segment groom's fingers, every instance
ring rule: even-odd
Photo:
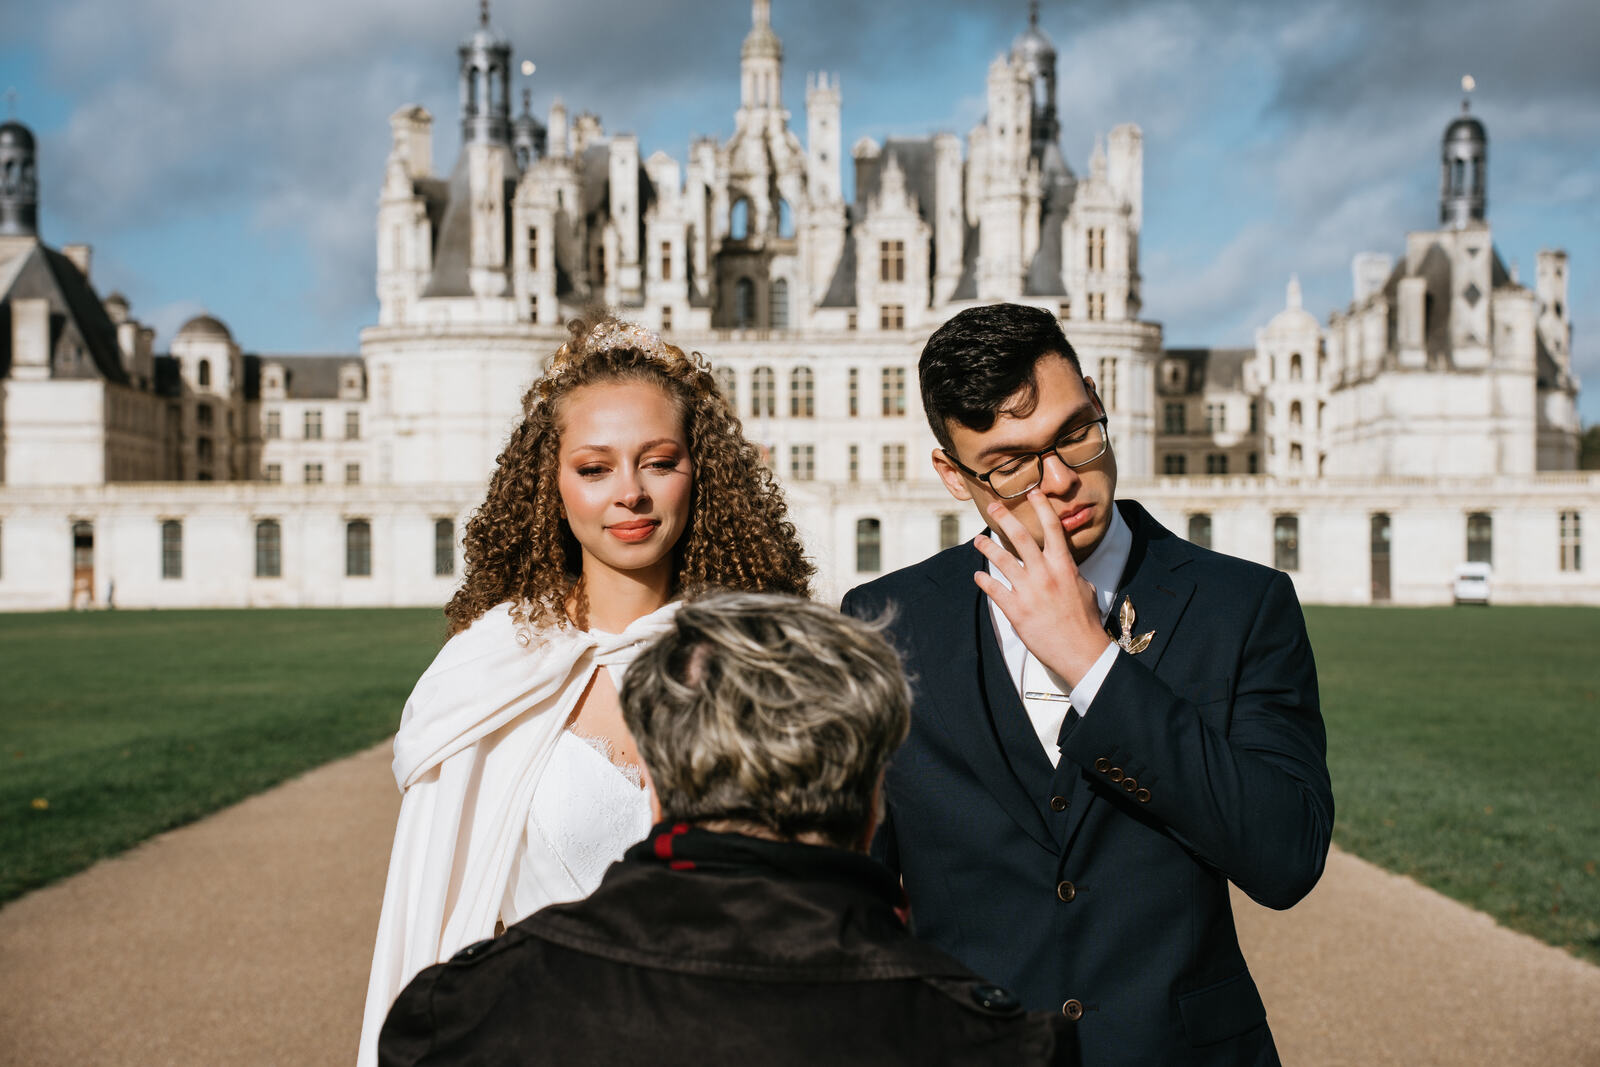
[[[1042,561],[1042,553],[1031,535],[1016,517],[1006,506],[998,501],[989,505],[986,512],[994,526],[1007,537],[1016,557],[1024,567],[1036,566]]]
[[[1044,554],[1053,558],[1066,560],[1071,572],[1076,571],[1067,542],[1066,536],[1059,517],[1046,499],[1044,494],[1040,489],[1036,488],[1028,492],[1028,500],[1037,515],[1041,528]]]
[[[974,545],[1013,586],[1022,578],[1023,565],[999,544],[987,536],[979,535],[974,538]]]

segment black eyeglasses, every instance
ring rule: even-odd
[[[1108,448],[1107,415],[1103,414],[1096,419],[1069,429],[1049,447],[1010,460],[984,473],[979,473],[965,466],[947,450],[941,450],[949,461],[967,475],[985,483],[996,496],[1002,499],[1011,499],[1025,495],[1043,481],[1043,458],[1053,452],[1065,465],[1074,469],[1084,467],[1100,458]]]

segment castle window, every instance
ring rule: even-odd
[[[775,377],[772,367],[756,367],[752,373],[752,389],[750,413],[752,417],[774,416],[776,412],[775,387]]]
[[[1303,376],[1303,362],[1300,353],[1294,353],[1290,355],[1289,368],[1289,376],[1290,380],[1302,380]]]
[[[530,226],[526,230],[527,242],[527,265],[530,270],[537,270],[539,266],[539,251],[538,228]]]
[[[323,465],[320,463],[305,463],[303,470],[303,479],[306,484],[318,484],[323,482]]]
[[[880,240],[880,282],[903,282],[905,277],[905,245],[903,240]]]
[[[196,437],[196,453],[197,463],[208,468],[214,460],[213,440],[209,437]]]
[[[1087,308],[1087,318],[1092,321],[1102,321],[1106,318],[1105,307],[1105,293],[1089,293],[1086,298]]]
[[[859,481],[859,444],[849,444],[848,449],[847,480],[852,483]]]
[[[1163,456],[1163,473],[1170,476],[1180,476],[1186,474],[1186,456],[1178,453],[1168,453]]]
[[[1289,418],[1291,425],[1297,427],[1303,425],[1303,409],[1300,401],[1296,400],[1290,403]]]
[[[746,240],[749,235],[749,218],[750,208],[748,200],[742,197],[734,202],[730,211],[729,235],[732,240]]]
[[[856,526],[856,572],[861,573],[875,573],[881,570],[881,522],[875,518],[858,519]]]
[[[770,327],[776,330],[787,329],[789,325],[789,299],[788,284],[786,279],[779,278],[773,281],[771,287],[769,317]]]
[[[786,200],[780,200],[778,204],[778,234],[780,238],[793,238],[795,234],[792,209]]]
[[[858,327],[858,319],[857,312],[853,310],[846,313],[846,329],[849,331],[855,331]]]
[[[815,449],[813,444],[804,444],[790,446],[790,477],[797,481],[809,481],[814,479],[815,473]]]
[[[345,416],[344,436],[346,440],[356,440],[360,438],[360,409],[346,409]]]
[[[1560,553],[1560,570],[1574,572],[1581,570],[1581,538],[1580,515],[1579,511],[1561,511],[1559,519]]]
[[[815,416],[815,397],[814,376],[810,367],[795,367],[791,372],[789,385],[790,395],[790,415],[794,417],[809,418]]]
[[[372,572],[372,537],[370,521],[357,519],[347,522],[346,551],[346,573],[348,577],[370,577]]]
[[[1197,546],[1208,549],[1212,547],[1212,519],[1209,513],[1194,513],[1188,517],[1188,540]]]
[[[319,440],[323,437],[322,428],[322,413],[320,409],[309,409],[304,412],[303,428],[305,440]]]
[[[1225,405],[1219,401],[1205,404],[1205,428],[1208,433],[1217,433],[1225,431],[1226,425],[1226,412]]]
[[[527,311],[529,322],[538,322],[539,299],[537,294],[530,294],[528,298]]]
[[[1298,516],[1291,514],[1276,516],[1274,520],[1274,565],[1278,570],[1291,572],[1299,570],[1298,533]]]
[[[163,579],[181,579],[183,575],[183,535],[182,522],[175,520],[166,520],[161,523],[161,563]]]
[[[1211,453],[1206,455],[1206,473],[1212,475],[1224,475],[1228,473],[1228,456],[1223,453]]]
[[[255,577],[260,578],[278,578],[282,575],[281,528],[278,520],[266,519],[257,522],[255,530]]]
[[[887,330],[899,330],[904,328],[904,305],[892,304],[881,305],[880,312],[880,329]]]
[[[847,409],[849,417],[857,417],[859,413],[859,370],[853,367],[848,369],[847,376]]]
[[[755,284],[750,278],[742,278],[737,282],[735,297],[735,324],[737,328],[749,328],[755,324]]]
[[[1259,433],[1259,402],[1253,398],[1249,403],[1249,433],[1253,435]]]
[[[1166,434],[1181,435],[1186,433],[1186,405],[1182,403],[1166,403],[1164,407],[1163,429]]]
[[[731,408],[736,405],[737,395],[737,384],[736,373],[732,368],[725,366],[720,366],[714,369],[713,375],[719,390]]]
[[[906,412],[906,372],[904,367],[886,367],[881,369],[881,415],[886,416],[903,416]]]
[[[1087,269],[1092,270],[1105,270],[1105,231],[1103,227],[1093,227],[1086,230],[1086,247]]]
[[[1259,452],[1251,452],[1248,456],[1247,469],[1249,474],[1259,474]]]
[[[959,515],[951,513],[945,513],[940,516],[939,525],[939,543],[941,551],[952,548],[961,543]]]
[[[263,438],[268,440],[277,439],[282,436],[281,412],[275,409],[264,411],[263,420]]]
[[[1492,564],[1493,537],[1492,514],[1477,511],[1468,515],[1466,521],[1466,550],[1467,562],[1478,562]]]
[[[906,466],[905,459],[906,453],[904,443],[891,443],[882,445],[882,479],[886,482],[901,482],[905,480]]]
[[[1108,409],[1116,409],[1118,405],[1118,388],[1117,361],[1113,358],[1106,358],[1099,361],[1099,371],[1098,392],[1102,405]]]
[[[672,306],[664,306],[661,310],[661,328],[663,332],[670,331],[673,327]]]
[[[1059,302],[1058,307],[1058,318],[1062,320],[1067,320],[1071,318],[1071,305],[1070,300],[1064,300]]]
[[[211,365],[209,359],[201,359],[198,364],[197,375],[197,381],[200,388],[209,388],[211,384]]]
[[[347,463],[345,466],[345,484],[359,484],[361,480],[361,469],[359,463]]]
[[[665,281],[671,281],[673,272],[672,245],[668,240],[660,243],[660,280]]]
[[[270,483],[281,483],[282,479],[282,465],[279,463],[269,463],[264,465],[263,472],[263,481]]]
[[[196,406],[196,419],[197,425],[201,430],[208,431],[214,427],[214,416],[212,408],[208,404],[202,403]]]
[[[438,518],[434,524],[434,576],[445,577],[454,573],[454,533],[453,520],[449,518]]]

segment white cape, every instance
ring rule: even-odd
[[[378,1033],[395,997],[418,972],[493,934],[539,779],[572,710],[598,667],[620,668],[632,660],[646,641],[670,629],[678,605],[675,601],[637,620],[620,634],[564,628],[540,634],[526,647],[518,644],[509,604],[498,605],[449,640],[418,682],[406,704],[395,743],[394,775],[403,795],[385,891],[364,1016],[358,1065],[376,1065]]]

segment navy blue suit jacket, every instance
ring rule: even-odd
[[[886,816],[873,850],[902,876],[916,933],[1018,994],[1027,1008],[1081,1012],[1079,1031],[1085,1064],[1269,1064],[1278,1062],[1260,999],[1237,943],[1228,892],[1230,880],[1263,905],[1286,909],[1307,894],[1322,873],[1334,818],[1312,652],[1292,584],[1283,573],[1196,547],[1165,530],[1133,501],[1118,502],[1134,540],[1117,598],[1134,602],[1136,634],[1155,633],[1144,652],[1120,652],[1085,717],[1064,729],[1059,766],[1051,767],[1005,668],[986,602],[971,576],[987,564],[970,542],[850,591],[842,610],[866,619],[892,608],[889,635],[905,657],[914,692],[912,731],[886,773]]]

